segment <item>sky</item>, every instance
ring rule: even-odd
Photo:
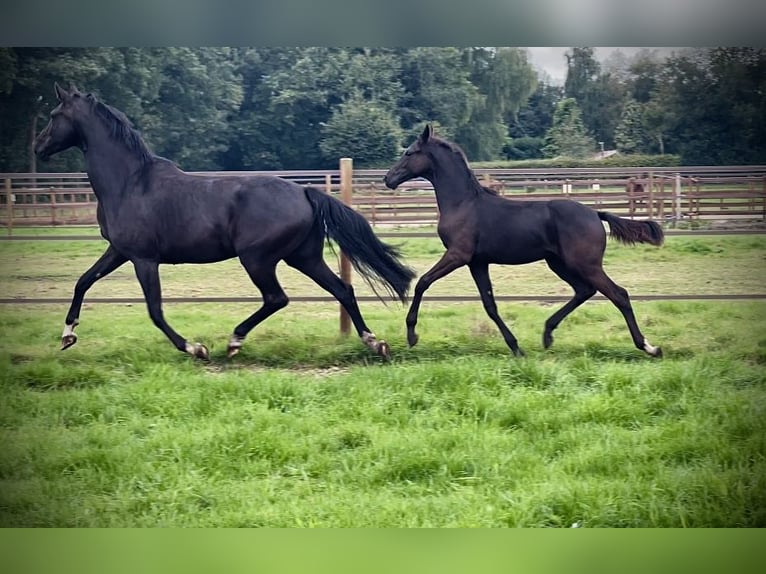
[[[550,76],[553,83],[563,85],[566,75],[566,59],[564,53],[571,48],[565,47],[529,47],[530,60],[533,66],[546,72]],[[618,50],[627,56],[631,56],[642,50],[648,49],[655,50],[660,54],[668,55],[676,48],[662,47],[594,47],[594,54],[596,59],[602,62],[613,52]]]

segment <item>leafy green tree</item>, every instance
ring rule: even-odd
[[[342,157],[352,157],[356,166],[363,167],[383,167],[394,161],[399,154],[402,132],[397,119],[387,110],[385,105],[366,99],[358,93],[333,110],[332,117],[321,127],[322,137],[319,146],[328,162],[335,162]]]
[[[553,125],[546,135],[543,152],[546,157],[556,157],[560,156],[576,158],[583,158],[593,154],[595,146],[593,138],[589,136],[583,123],[580,110],[574,98],[566,98],[558,103],[554,115]]]
[[[449,139],[454,138],[459,128],[468,123],[481,98],[478,88],[470,81],[470,70],[460,49],[452,47],[423,47],[410,49],[401,55],[401,70],[398,77],[402,90],[398,105],[401,124],[407,136],[406,145],[417,135],[422,132],[423,124],[429,122],[439,125],[438,134]]]
[[[667,152],[680,154],[684,163],[692,165],[763,164],[766,153],[766,50],[753,48],[716,48],[712,49],[696,49],[677,54],[668,59],[650,100],[652,120],[662,128],[663,145]]]
[[[563,88],[543,81],[538,83],[536,90],[521,107],[513,120],[509,125],[509,132],[512,138],[527,137],[543,137],[553,123],[553,118],[557,103],[563,99]]]
[[[471,81],[478,89],[482,97],[477,103],[468,122],[457,130],[455,137],[466,153],[468,157],[476,161],[483,161],[499,157],[508,141],[508,119],[513,118],[536,88],[537,80],[536,75],[529,62],[526,50],[518,48],[470,48],[465,53],[471,69]]]
[[[625,153],[649,153],[650,143],[650,137],[646,129],[646,122],[644,118],[644,109],[642,105],[635,101],[629,101],[624,108],[622,116],[615,132],[615,141],[618,151]]]
[[[214,170],[219,168],[221,156],[228,147],[228,123],[230,116],[238,110],[242,97],[241,82],[236,73],[232,50],[228,48],[163,48],[150,51],[159,72],[159,80],[155,86],[154,98],[145,103],[136,123],[155,152],[172,160],[185,170]]]
[[[614,132],[621,115],[626,90],[620,80],[621,74],[603,73],[600,65],[595,59],[593,49],[588,47],[572,49],[571,53],[566,53],[568,70],[565,85],[565,96],[576,100],[582,114],[582,120],[587,130],[599,141],[603,141],[608,148],[614,144]]]

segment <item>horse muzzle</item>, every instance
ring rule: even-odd
[[[390,189],[395,189],[401,182],[394,178],[390,172],[383,177],[383,181],[386,186]]]
[[[48,140],[45,138],[41,140],[36,140],[34,144],[34,152],[37,157],[42,161],[46,161],[50,158],[52,154],[48,151],[47,147]]]

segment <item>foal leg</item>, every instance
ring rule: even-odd
[[[499,329],[505,341],[515,356],[524,356],[524,352],[520,349],[516,338],[502,320],[498,313],[492,289],[489,273],[488,264],[480,263],[473,263],[468,266],[475,282],[482,300],[484,308],[487,314],[495,323]]]
[[[424,292],[436,281],[462,266],[468,263],[468,258],[463,256],[457,252],[448,250],[437,263],[422,276],[421,276],[416,285],[411,305],[406,317],[407,333],[407,339],[410,347],[414,346],[418,340],[418,336],[415,331],[418,318],[419,309]]]
[[[75,344],[77,339],[74,329],[79,323],[79,316],[85,294],[96,281],[112,272],[128,260],[110,245],[104,253],[78,280],[75,286],[73,298],[68,312],[65,319],[65,326],[62,334],[61,345],[61,350],[65,350]]]
[[[240,256],[240,260],[254,284],[260,290],[263,302],[262,306],[243,321],[235,328],[229,342],[227,354],[229,358],[237,354],[242,346],[244,340],[250,331],[261,322],[276,312],[288,305],[289,299],[276,278],[276,265],[272,263],[265,264],[253,258],[245,256]]]
[[[133,262],[137,278],[142,288],[150,317],[154,324],[167,336],[177,349],[200,359],[209,360],[208,348],[199,343],[189,343],[184,338],[171,328],[164,318],[161,301],[161,286],[157,262],[145,260],[137,260]]]
[[[389,361],[391,357],[389,344],[383,340],[378,340],[374,334],[364,321],[358,306],[353,287],[339,278],[321,257],[287,259],[286,262],[306,275],[336,298],[348,314],[362,342],[374,352]]]
[[[548,256],[546,261],[550,269],[556,273],[559,277],[571,285],[575,292],[571,300],[546,320],[543,336],[543,345],[546,349],[550,347],[553,342],[553,338],[552,333],[566,316],[567,316],[596,293],[596,289],[576,272],[566,266],[562,260],[554,256]]]
[[[641,332],[637,324],[629,298],[628,292],[609,278],[601,267],[590,273],[587,278],[597,290],[613,302],[623,315],[627,324],[635,346],[639,349],[654,357],[662,357],[662,348],[651,345]]]

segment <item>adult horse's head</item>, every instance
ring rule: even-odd
[[[390,189],[394,189],[403,182],[419,177],[425,177],[431,173],[432,167],[431,159],[426,150],[426,146],[433,135],[433,131],[431,125],[426,125],[425,129],[417,139],[406,150],[402,156],[395,165],[390,168],[384,178],[385,185]]]
[[[84,106],[88,105],[86,101],[87,97],[79,92],[76,87],[71,86],[69,92],[55,83],[54,88],[59,104],[50,112],[50,119],[47,125],[34,140],[34,152],[41,160],[46,160],[55,154],[74,146],[84,149],[85,142],[78,126],[77,118]]]

